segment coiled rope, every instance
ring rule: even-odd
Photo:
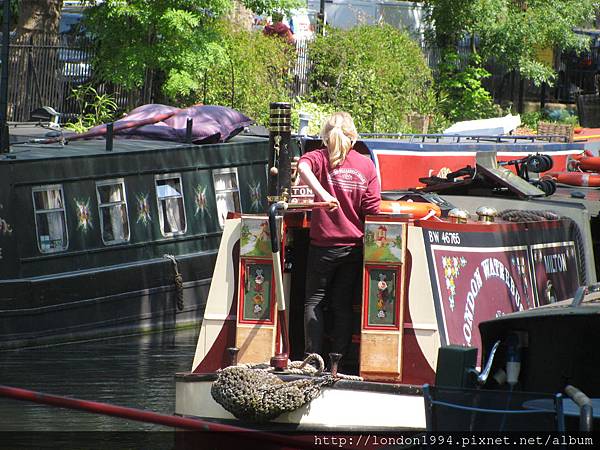
[[[174,255],[164,254],[163,257],[171,260],[173,268],[174,274],[174,282],[176,290],[176,305],[178,310],[181,311],[184,309],[184,299],[183,282],[183,278],[181,274],[178,269],[178,263]]]

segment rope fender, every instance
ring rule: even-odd
[[[174,282],[176,290],[176,305],[178,311],[182,311],[184,308],[183,278],[178,268],[178,263],[174,255],[164,254],[163,257],[167,259],[171,260],[174,273]]]
[[[340,379],[347,379],[362,380],[362,378],[350,375],[339,374],[335,377],[323,373],[324,363],[320,355],[316,354],[310,354],[302,361],[294,361],[289,363],[287,373],[306,375],[310,377],[286,382],[273,373],[275,369],[266,363],[256,364],[242,364],[227,367],[217,371],[217,379],[211,387],[211,394],[214,400],[238,419],[261,423],[267,422],[286,412],[291,412],[301,407],[315,398],[320,394],[322,387],[330,386]],[[316,361],[316,367],[308,363]]]

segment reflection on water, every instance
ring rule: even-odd
[[[0,352],[0,384],[54,394],[142,409],[172,415],[175,407],[175,372],[190,370],[196,345],[198,329],[162,333],[40,348]],[[170,431],[166,427],[77,411],[0,398],[0,432],[19,431]]]

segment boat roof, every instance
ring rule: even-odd
[[[473,136],[435,134],[425,135],[361,134],[361,143],[370,150],[407,150],[430,151],[495,151],[500,152],[504,151],[519,152],[540,153],[564,150],[585,150],[584,142],[566,142],[562,136],[519,136],[515,135],[487,136],[471,135]]]
[[[528,310],[520,311],[504,315],[491,320],[485,321],[480,323],[481,327],[491,326],[492,324],[496,325],[513,321],[518,321],[550,317],[574,315],[592,315],[596,314],[600,315],[600,292],[594,292],[585,295],[580,304],[575,305],[573,299],[569,299],[534,308]]]
[[[189,148],[189,147],[206,149],[246,143],[255,142],[263,142],[267,139],[263,136],[247,134],[241,134],[224,143],[198,145],[168,141],[141,139],[132,139],[114,138],[111,152],[106,151],[106,139],[73,140],[66,143],[58,142],[45,144],[38,141],[48,138],[48,134],[56,131],[43,124],[30,123],[28,124],[13,124],[10,129],[11,137],[10,153],[0,154],[0,163],[13,163],[17,161],[97,156],[104,155],[156,151]]]

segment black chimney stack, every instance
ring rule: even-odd
[[[291,191],[291,152],[290,148],[291,134],[291,104],[286,102],[272,102],[270,106],[269,146],[270,150],[268,180],[268,202],[271,203],[282,200],[287,201]]]

